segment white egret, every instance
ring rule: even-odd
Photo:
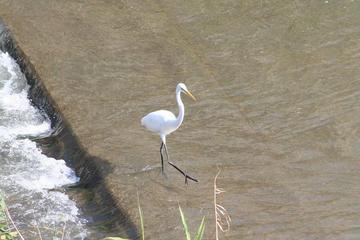
[[[168,163],[176,169],[182,174],[184,175],[185,179],[185,183],[187,183],[187,178],[197,182],[198,180],[188,175],[173,163],[169,161],[169,157],[166,142],[166,136],[173,132],[179,128],[183,121],[185,112],[185,108],[181,98],[181,93],[184,93],[191,97],[195,102],[196,99],[187,88],[184,83],[179,83],[176,88],[176,100],[179,108],[179,112],[177,118],[172,112],[165,110],[160,110],[152,112],[148,114],[141,119],[141,125],[153,132],[159,134],[162,142],[160,148],[161,163],[162,169],[162,173],[164,173],[163,155],[162,152],[163,148],[165,148],[165,152],[167,157]]]

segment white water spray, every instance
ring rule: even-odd
[[[64,185],[76,183],[78,179],[73,170],[66,166],[64,161],[46,157],[29,137],[48,136],[51,132],[50,120],[36,108],[32,105],[28,97],[29,86],[17,63],[6,53],[0,52],[0,167],[0,190],[4,192],[8,201],[10,210],[13,214],[19,225],[25,226],[30,231],[35,221],[42,228],[62,229],[65,223],[67,227],[66,234],[66,239],[84,239],[86,235],[84,227],[85,221],[78,217],[79,211],[74,202],[64,193],[51,190]]]

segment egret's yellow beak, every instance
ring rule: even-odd
[[[185,93],[195,101],[196,101],[196,98],[192,95],[190,91],[184,91]]]

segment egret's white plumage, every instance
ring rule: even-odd
[[[144,127],[153,132],[159,134],[160,138],[161,138],[162,142],[160,149],[161,158],[162,164],[162,171],[163,169],[163,163],[162,148],[164,145],[166,153],[167,157],[168,157],[166,142],[166,136],[179,128],[183,121],[185,112],[185,108],[181,98],[181,92],[186,94],[195,100],[197,99],[193,96],[187,88],[185,84],[179,83],[176,88],[176,100],[179,108],[179,112],[177,118],[172,112],[165,110],[160,110],[152,112],[148,114],[141,119],[141,123]],[[192,178],[186,174],[176,166],[170,162],[168,163],[173,166],[185,176],[185,182],[189,178],[195,181],[198,181]]]
[[[142,125],[146,127],[149,130],[153,132],[157,133],[161,136],[162,140],[164,140],[162,136],[165,136],[176,130],[175,125],[176,120],[176,116],[171,112],[166,110],[159,110],[150,113],[144,117],[143,117],[141,121]]]
[[[167,135],[173,132],[178,128],[179,128],[183,121],[185,112],[185,108],[181,98],[181,93],[183,92],[191,97],[195,100],[195,98],[190,92],[187,88],[185,84],[179,83],[176,88],[176,98],[179,109],[179,112],[177,118],[172,112],[165,110],[160,110],[152,112],[147,115],[141,119],[141,124],[149,130],[158,134],[159,134],[164,144],[166,144],[166,135]]]

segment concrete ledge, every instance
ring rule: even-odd
[[[81,199],[82,205],[77,204],[82,210],[87,218],[92,220],[88,223],[95,228],[101,227],[108,229],[103,233],[103,237],[109,234],[114,234],[134,238],[138,235],[136,227],[126,212],[115,200],[103,180],[105,175],[109,173],[111,169],[108,163],[100,158],[89,155],[80,144],[67,122],[62,115],[57,109],[56,104],[48,93],[34,67],[31,63],[26,55],[19,46],[8,28],[0,18],[0,50],[8,53],[16,60],[30,85],[29,96],[33,104],[47,115],[51,120],[51,124],[54,131],[51,136],[36,140],[45,153],[51,157],[64,159],[68,165],[72,167],[80,178],[80,183],[76,186],[72,186],[71,189],[67,189],[74,198],[83,198],[81,195],[73,192],[86,190],[86,195],[91,196],[91,199]],[[98,237],[101,233],[97,233]]]

